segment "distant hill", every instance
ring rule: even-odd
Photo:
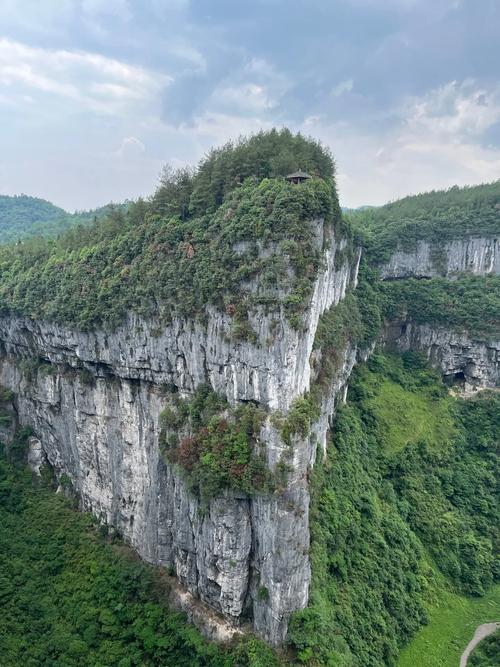
[[[11,243],[34,236],[54,237],[69,228],[79,224],[87,224],[105,215],[112,208],[117,206],[111,204],[92,210],[79,212],[72,214],[46,200],[21,194],[14,196],[0,195],[0,244]],[[127,207],[129,204],[121,204],[117,207]]]

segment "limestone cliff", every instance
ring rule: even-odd
[[[423,240],[417,242],[414,250],[406,250],[400,247],[381,268],[381,278],[386,279],[398,279],[412,277],[428,277],[443,276],[452,277],[457,274],[464,273],[475,275],[500,275],[500,238],[486,237],[469,237],[452,240],[441,245],[437,246]]]
[[[497,337],[489,338],[471,335],[464,331],[456,331],[442,327],[405,321],[392,324],[386,328],[384,339],[387,345],[401,352],[409,350],[419,351],[426,355],[432,365],[439,369],[447,381],[460,387],[462,391],[466,395],[482,389],[491,389],[500,387],[500,341]]]
[[[0,383],[15,391],[18,422],[32,427],[35,435],[32,458],[45,457],[58,475],[67,475],[84,508],[123,535],[145,560],[171,569],[189,595],[201,600],[222,615],[230,627],[248,620],[257,633],[274,645],[284,640],[289,614],[307,604],[310,575],[307,471],[314,461],[318,442],[325,447],[327,426],[337,393],[343,390],[357,352],[346,348],[320,418],[308,437],[293,436],[286,487],[269,495],[251,495],[227,491],[204,506],[187,488],[183,476],[159,454],[159,417],[173,388],[185,397],[204,382],[232,403],[254,401],[267,411],[260,438],[268,465],[273,470],[287,449],[271,416],[277,409],[285,415],[295,399],[309,389],[313,376],[310,360],[318,319],[325,310],[343,298],[348,287],[356,282],[359,252],[352,262],[341,255],[347,241],[335,237],[320,219],[315,221],[316,239],[324,257],[300,331],[289,325],[282,308],[271,313],[257,307],[248,317],[256,337],[253,341],[232,339],[230,315],[207,306],[204,322],[175,318],[167,327],[153,318],[147,320],[131,314],[124,325],[113,331],[99,330],[84,332],[49,322],[11,316],[0,318]]]

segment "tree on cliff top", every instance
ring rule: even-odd
[[[263,131],[249,137],[241,137],[235,142],[230,141],[221,147],[211,149],[201,161],[196,169],[184,168],[175,170],[168,166],[162,171],[159,186],[152,200],[152,207],[155,212],[168,216],[177,215],[182,219],[214,212],[222,203],[226,195],[249,177],[253,176],[259,180],[283,176],[299,168],[304,169],[314,175],[333,182],[334,172],[334,162],[330,151],[317,141],[298,134],[294,135],[287,129]]]

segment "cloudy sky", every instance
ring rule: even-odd
[[[0,0],[0,194],[24,193],[47,198],[71,211],[152,193],[162,164],[168,161],[176,165],[196,162],[210,146],[258,129],[285,125],[320,139],[331,147],[337,161],[339,190],[343,206],[381,203],[409,193],[457,184],[469,184],[500,179],[500,1],[494,0],[199,0]]]

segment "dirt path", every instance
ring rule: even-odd
[[[471,653],[480,641],[500,628],[500,622],[493,622],[480,625],[476,628],[476,630],[472,639],[467,646],[461,657],[460,663],[460,667],[466,667],[468,659]]]

